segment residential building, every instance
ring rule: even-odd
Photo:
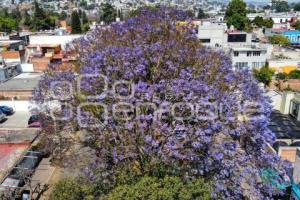
[[[207,22],[209,23],[203,23],[202,25],[198,26],[198,36],[199,40],[204,44],[202,45],[213,47],[221,47],[225,46],[226,40],[226,36],[225,31],[226,33],[227,28],[226,24],[214,24]]]
[[[278,46],[274,46],[274,49],[271,56],[268,60],[269,67],[277,71],[278,72],[290,73],[290,72],[299,68],[300,68],[300,52],[298,49],[288,48],[283,48]]]
[[[40,73],[23,73],[16,76],[0,84],[0,97],[3,99],[11,99],[13,98],[19,100],[27,100],[31,98],[34,90],[37,86],[41,75]]]
[[[233,46],[250,45],[251,43],[252,38],[252,34],[240,31],[235,31],[233,26],[228,31],[226,23],[213,23],[210,21],[203,21],[201,25],[198,26],[198,36],[199,40],[203,43],[203,45],[215,48],[227,48]]]
[[[15,51],[24,50],[24,41],[22,40],[0,40],[0,52],[5,51],[13,51],[11,50]]]
[[[267,57],[268,53],[267,48],[260,47],[254,46],[239,46],[235,47],[231,47],[230,54],[232,58],[233,65],[235,69],[244,69],[242,68],[255,69],[260,68],[266,65]]]
[[[287,37],[290,41],[292,45],[300,45],[300,30],[289,30],[291,31],[287,31],[282,34]]]

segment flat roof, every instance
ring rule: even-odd
[[[251,46],[240,46],[236,47],[232,47],[230,48],[234,51],[267,51],[267,49],[263,47]]]
[[[32,90],[36,89],[35,88],[38,84],[41,74],[39,73],[23,73],[9,80],[0,84],[0,91],[21,90],[20,91],[24,90],[25,91]]]
[[[300,122],[288,115],[281,114],[279,111],[273,111],[270,117],[270,122],[269,127],[276,135],[278,140],[279,139],[300,139]]]

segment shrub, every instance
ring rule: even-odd
[[[211,192],[209,183],[205,183],[203,179],[199,178],[195,180],[184,183],[179,177],[169,176],[164,177],[166,178],[160,179],[153,177],[144,177],[140,179],[137,183],[130,185],[122,185],[117,187],[104,199],[109,200],[137,200],[141,199],[154,200],[178,200],[176,199],[185,200],[195,200],[199,199],[204,200],[211,199],[210,194]]]
[[[92,193],[90,189],[91,187],[87,184],[86,184],[80,179],[75,179],[68,178],[60,180],[56,185],[55,183],[54,187],[52,194],[51,192],[50,200],[87,200],[91,199],[91,193]]]
[[[300,71],[299,70],[295,70],[291,72],[288,74],[288,77],[291,79],[300,79]]]
[[[269,86],[272,80],[272,76],[274,75],[274,70],[273,70],[266,66],[263,67],[259,69],[254,69],[253,72],[254,77],[260,82],[263,83],[267,86]]]

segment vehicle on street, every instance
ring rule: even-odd
[[[0,110],[6,115],[12,115],[14,112],[13,108],[8,106],[0,106]]]

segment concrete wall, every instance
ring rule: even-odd
[[[203,25],[199,26],[198,31],[198,37],[200,40],[203,39],[210,39],[210,42],[208,43],[203,43],[203,45],[213,47],[219,46],[220,47],[224,46],[226,39],[226,37],[225,32],[227,28],[226,25],[212,24]]]
[[[282,99],[282,94],[277,92],[273,90],[269,91],[265,94],[272,100],[272,105],[273,109],[280,111]]]
[[[34,72],[33,65],[34,64],[27,63],[23,63],[25,64],[21,64],[21,68],[23,73],[26,72]]]
[[[32,92],[34,91],[28,90],[29,91],[21,90],[23,91],[15,90],[10,90],[6,91],[0,91],[0,96],[2,99],[9,100],[14,97],[17,97],[18,100],[28,100],[31,96],[32,98]]]
[[[281,106],[280,108],[280,112],[283,114],[289,114],[290,104],[291,101],[294,97],[294,93],[292,92],[284,92],[282,98]]]

